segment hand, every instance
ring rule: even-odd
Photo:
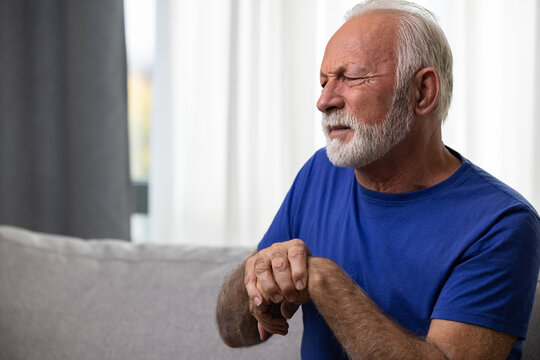
[[[285,318],[290,319],[301,304],[310,300],[307,291],[307,259],[311,254],[304,242],[298,239],[289,241],[275,244],[255,254],[246,260],[245,267],[244,283],[250,300],[250,311],[257,320],[261,340],[268,338],[270,333],[285,335],[288,329],[288,325]],[[272,303],[277,304],[281,303],[280,311],[270,311]]]
[[[286,335],[288,332],[288,325],[287,320],[291,318],[301,305],[284,301],[280,304],[270,303],[263,303],[257,307],[250,299],[250,304],[249,308],[251,313],[257,321],[257,324],[260,340],[264,341],[269,338],[271,334],[275,334]],[[304,295],[301,297],[305,300],[304,303],[310,301],[306,295],[307,293],[307,289],[303,291]]]
[[[264,341],[269,338],[271,334],[287,335],[289,326],[286,319],[281,312],[281,306],[286,303],[285,300],[282,304],[268,303],[264,302],[258,306],[256,305],[250,300],[249,308],[251,313],[257,321],[257,326],[259,334],[260,340]],[[296,307],[290,316],[292,316],[298,307],[297,305],[292,304],[293,307]]]
[[[276,243],[267,249],[263,249],[246,260],[245,267],[244,283],[249,297],[257,306],[265,302],[281,303],[284,299],[290,302],[294,303],[299,294],[298,292],[305,289],[308,282],[307,259],[311,254],[304,242],[298,239],[294,239],[286,242]]]

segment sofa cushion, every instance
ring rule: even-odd
[[[535,299],[531,316],[528,330],[527,334],[527,338],[524,342],[523,347],[523,353],[522,360],[535,360],[540,359],[540,279],[537,285]]]
[[[219,288],[225,276],[252,251],[246,248],[202,247],[182,245],[135,244],[117,240],[84,240],[68,237],[42,234],[0,225],[0,358],[13,360],[92,359],[151,359],[155,360],[188,359],[290,359],[299,358],[299,346],[302,328],[300,313],[292,319],[289,336],[275,336],[262,345],[244,349],[231,349],[225,346],[219,337],[215,321],[215,305]]]

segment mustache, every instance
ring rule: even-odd
[[[329,113],[323,113],[321,122],[323,129],[326,133],[330,133],[331,128],[338,127],[347,127],[356,130],[359,126],[359,120],[351,114],[341,109],[333,111]]]

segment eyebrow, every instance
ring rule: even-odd
[[[331,71],[332,73],[341,74],[345,73],[347,70],[351,70],[351,67],[353,71],[358,71],[368,73],[369,71],[368,69],[361,65],[353,63],[347,63],[349,64],[342,65],[338,67],[335,71]],[[321,71],[320,72],[320,77],[325,78],[329,76]]]
[[[340,65],[336,70],[337,71],[333,71],[333,73],[337,73],[340,74],[344,73],[347,69],[348,68],[344,65]],[[327,76],[327,74],[326,74],[321,71],[320,72],[320,77],[322,77],[326,78]]]

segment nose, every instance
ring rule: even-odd
[[[343,108],[345,104],[344,98],[340,95],[336,86],[336,82],[329,80],[322,90],[319,98],[317,102],[317,107],[320,111],[324,113],[328,113],[334,110]]]

